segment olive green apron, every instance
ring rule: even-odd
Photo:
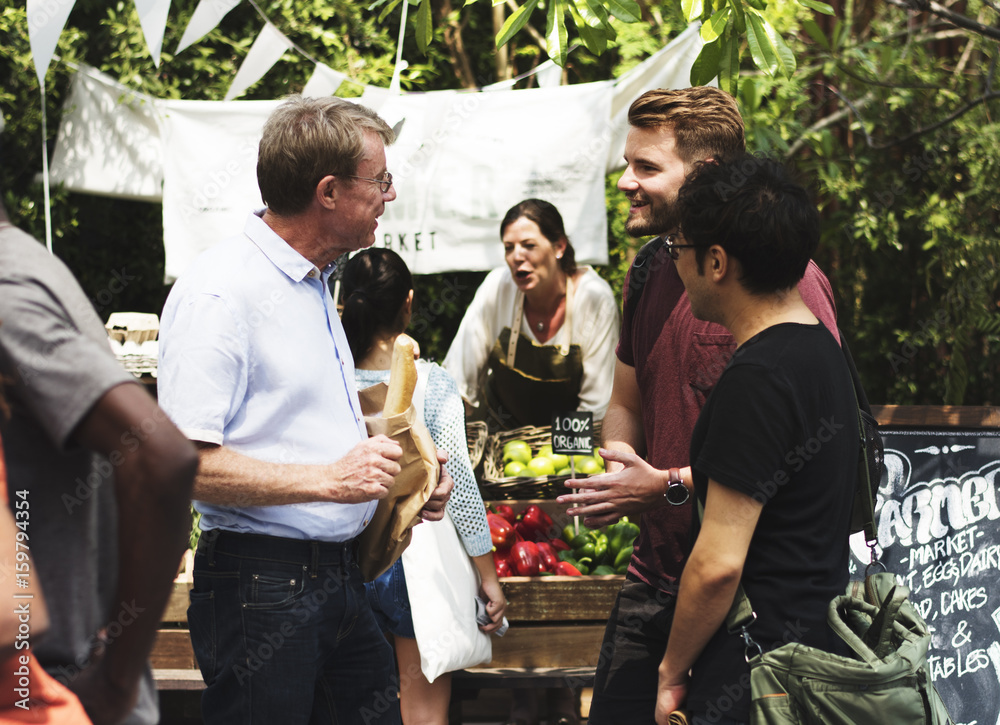
[[[539,345],[521,335],[524,300],[524,293],[519,291],[516,297],[512,325],[502,330],[492,349],[479,383],[481,404],[485,419],[492,429],[508,430],[524,426],[549,426],[553,415],[578,409],[583,373],[583,356],[580,346],[572,343],[572,316],[574,283],[571,277],[567,280],[567,298],[565,324],[570,332],[570,344]]]

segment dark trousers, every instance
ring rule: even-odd
[[[207,686],[201,703],[205,724],[284,725],[400,724],[398,680],[393,653],[377,625],[368,604],[351,543],[314,542],[257,535],[212,531],[203,533],[196,555],[188,618],[195,655]]]
[[[659,667],[664,655],[677,597],[662,592],[628,574],[612,610],[601,647],[588,723],[592,725],[620,725],[624,723],[654,723]]]

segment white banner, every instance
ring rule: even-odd
[[[186,101],[163,101],[161,130],[164,152],[163,212],[165,257],[165,273],[168,283],[180,275],[199,254],[213,244],[241,232],[247,213],[262,206],[256,179],[257,152],[264,122],[280,101],[248,101],[237,103]]]
[[[89,66],[81,66],[73,78],[69,95],[65,103],[50,167],[51,183],[60,183],[70,191],[157,202],[162,198],[163,160],[158,123],[158,101],[147,95],[134,92]]]
[[[384,101],[379,112],[392,127],[402,122],[399,138],[387,153],[398,196],[380,220],[376,244],[396,250],[415,273],[489,269],[504,263],[498,224],[511,206],[528,197],[544,198],[559,208],[580,262],[607,263],[604,167],[608,155],[611,82],[502,93],[444,92],[398,96]]]

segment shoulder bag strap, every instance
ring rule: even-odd
[[[858,413],[859,441],[859,464],[857,483],[852,511],[852,523],[860,523],[870,550],[872,563],[876,561],[875,542],[877,537],[874,508],[876,498],[875,493],[880,481],[872,481],[872,469],[868,466],[869,457],[873,454],[867,435],[867,430],[871,427],[874,437],[878,435],[876,429],[877,425],[843,332],[838,329],[842,350],[852,377]],[[874,441],[877,456],[878,442]]]
[[[631,319],[634,315],[635,310],[641,297],[650,272],[649,264],[662,247],[664,243],[664,236],[655,238],[642,247],[634,258],[629,276],[629,282],[625,302],[624,319]]]

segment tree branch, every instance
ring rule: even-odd
[[[868,138],[868,146],[874,150],[883,150],[906,142],[942,127],[950,123],[979,105],[993,100],[1000,99],[1000,92],[988,92],[955,111],[939,121],[935,123],[917,130],[903,137],[895,139],[883,144],[872,144]]]
[[[452,16],[453,8],[450,0],[443,0],[439,9],[439,20],[443,25],[443,39],[453,71],[457,79],[464,88],[475,88],[479,85],[476,80],[468,53],[465,48],[462,33],[464,22],[457,22]]]
[[[924,89],[929,90],[945,90],[944,87],[928,84],[918,84],[896,83],[888,81],[882,81],[862,76],[853,72],[846,66],[837,61],[836,66],[838,71],[851,78],[867,85],[889,88]]]
[[[1000,41],[1000,28],[982,24],[966,16],[951,10],[932,0],[885,0],[888,4],[911,11],[920,12],[927,12],[937,16],[957,27],[963,28],[985,37]]]
[[[869,93],[852,104],[846,104],[845,107],[821,119],[806,129],[803,133],[789,148],[785,155],[785,159],[790,158],[796,154],[806,143],[806,136],[835,124],[852,113],[857,114],[857,109],[862,108],[874,99],[874,94]],[[863,129],[863,120],[858,115],[858,119]]]

